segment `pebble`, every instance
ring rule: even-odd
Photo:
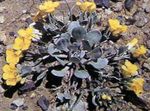
[[[25,22],[27,22],[29,24],[33,23],[33,19],[32,21],[31,17],[27,18],[26,18]]]
[[[144,84],[144,88],[143,86],[144,91],[150,91],[150,81],[145,83]]]
[[[1,31],[0,29],[0,41],[1,41],[5,44],[7,40],[7,35],[6,37],[5,31]]]
[[[22,106],[23,104],[24,106],[24,98],[19,98],[15,100],[11,103],[17,106],[18,107]]]
[[[146,63],[145,64],[144,62],[143,67],[149,70],[150,72],[150,64]]]
[[[0,24],[3,24],[5,20],[4,16],[0,16]]]
[[[145,4],[146,3],[150,0],[144,0]]]
[[[150,50],[150,40],[149,40],[145,43],[147,44],[147,48],[149,48]]]
[[[28,13],[28,11],[26,10],[22,10],[23,15],[24,14]]]
[[[2,56],[4,52],[5,49],[4,46],[0,45],[0,56]],[[0,90],[2,90],[0,89]],[[0,92],[1,92],[1,91]]]
[[[107,9],[105,9],[105,14],[110,15],[112,12],[113,11],[109,8]]]
[[[149,13],[150,11],[150,6],[149,8],[150,4],[144,3],[143,2],[142,7],[146,13]]]
[[[4,11],[6,8],[7,7],[0,6],[0,13]]]
[[[150,6],[147,6],[145,9],[146,14],[147,13],[150,13]]]
[[[0,85],[0,93],[3,93],[5,91],[3,87]]]
[[[145,6],[145,11],[146,13],[150,13],[150,4],[148,4],[146,8]]]
[[[33,92],[30,96],[31,99],[35,98],[36,96],[35,92],[34,94]]]
[[[9,36],[15,36],[17,34],[14,32],[9,32]]]
[[[144,12],[142,11],[138,11],[140,12],[136,12],[133,16],[134,19],[136,20],[135,25],[140,28],[143,27],[147,22],[148,24],[148,19]]]
[[[124,7],[129,11],[132,9],[135,3],[135,0],[125,0],[124,3]]]
[[[123,9],[123,5],[122,2],[118,2],[113,6],[112,10],[113,8],[113,11],[118,12],[119,12]]]

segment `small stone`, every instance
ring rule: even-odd
[[[20,107],[22,110],[27,110],[28,108],[28,106],[24,105]]]
[[[0,41],[1,41],[5,44],[7,40],[7,38],[5,32],[6,31],[0,31]]]
[[[2,56],[4,52],[5,49],[4,46],[0,45],[0,56]]]
[[[116,88],[115,90],[117,93],[121,93],[121,92],[120,88]]]
[[[149,6],[150,4],[144,3],[142,5],[143,10],[147,13],[149,13],[150,11],[150,7]]]
[[[115,4],[112,9],[114,10],[112,11],[119,12],[123,9],[123,5],[122,2],[119,2]]]
[[[4,11],[6,8],[7,7],[0,6],[0,13]]]
[[[27,10],[22,10],[22,13],[25,14],[27,13]]]
[[[3,87],[0,85],[0,93],[3,93],[5,91]]]
[[[14,32],[9,32],[9,36],[15,36],[16,33]]]
[[[146,63],[145,64],[144,62],[143,67],[149,70],[150,72],[150,64]]]
[[[135,3],[135,0],[125,0],[124,5],[125,8],[129,11],[132,9]]]
[[[36,97],[36,94],[34,93],[33,92],[30,96],[30,98],[32,98]]]
[[[112,12],[113,11],[109,8],[107,9],[105,9],[105,14],[110,15]]]
[[[29,24],[33,23],[33,20],[30,18],[28,18],[24,21],[27,22]]]
[[[146,3],[150,0],[144,0],[145,4]]]
[[[11,103],[17,106],[18,107],[22,106],[24,103],[24,99],[23,98],[19,98],[15,100]]]
[[[0,16],[0,24],[3,24],[5,20],[4,16]]]
[[[149,39],[146,43],[148,49],[149,48],[150,50],[150,41]]]
[[[148,5],[145,9],[146,14],[147,13],[150,13],[150,7]]]
[[[147,22],[148,24],[148,19],[144,12],[143,11],[140,11],[136,12],[133,16],[134,20],[136,20],[135,25],[140,28],[143,27]]]
[[[104,7],[109,8],[110,4],[110,0],[94,0],[95,4],[96,2],[97,7]]]
[[[11,110],[17,110],[18,108],[19,107],[14,104],[11,104],[10,107]]]
[[[150,91],[150,82],[146,82],[144,85],[143,89],[145,90],[143,91]]]
[[[37,105],[41,107],[40,108],[44,111],[47,111],[49,107],[49,103],[48,99],[44,96],[42,96],[42,98],[41,96],[37,102]]]

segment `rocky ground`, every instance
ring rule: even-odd
[[[123,38],[117,42],[121,43],[119,44],[123,44],[125,43],[131,38],[135,36],[139,38],[141,44],[144,44],[150,49],[150,0],[136,0],[136,1],[133,7],[130,12],[126,10],[125,10],[123,2],[111,3],[111,9],[107,9],[101,8],[98,9],[99,14],[99,18],[100,18],[102,22],[102,27],[100,28],[103,28],[103,26],[106,26],[108,18],[112,18],[116,17],[123,20],[128,19],[126,24],[130,25],[129,26],[129,29],[127,33],[125,33]],[[6,47],[12,43],[16,35],[16,33],[19,28],[27,26],[31,21],[32,16],[37,10],[37,8],[38,4],[42,1],[38,0],[0,0],[0,41],[3,41],[4,45],[5,46],[0,46],[0,51],[4,51]],[[27,111],[41,111],[41,110],[37,105],[37,100],[38,100],[40,96],[44,94],[50,101],[51,102],[53,102],[53,95],[49,93],[49,90],[45,88],[42,85],[35,90],[22,95],[18,96],[17,92],[10,98],[3,94],[4,90],[0,85],[0,110],[3,111],[12,111],[10,108],[10,104],[15,100],[19,98],[24,98],[24,100],[20,100],[29,108],[24,108],[18,111],[21,111],[27,109]],[[142,97],[146,102],[150,107],[150,91],[148,90],[146,90]],[[2,67],[5,62],[5,55],[0,55],[0,74],[2,74]],[[150,83],[150,73],[148,72],[143,74],[146,79],[148,86]],[[130,103],[129,102],[129,106],[131,105],[136,111],[140,111],[140,109]],[[150,66],[144,66],[147,67],[150,72],[150,69]],[[150,57],[150,51],[149,52],[148,57]],[[133,18],[136,20],[134,23]],[[74,0],[70,0],[68,1],[72,1]],[[119,1],[123,1],[125,0],[121,0]]]

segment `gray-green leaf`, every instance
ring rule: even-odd
[[[88,72],[83,70],[78,70],[76,71],[75,71],[74,75],[78,78],[84,79],[89,77],[90,76]]]

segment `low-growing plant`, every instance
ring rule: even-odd
[[[89,110],[92,108],[97,109],[101,108],[111,110],[114,105],[124,103],[121,101],[125,101],[126,96],[128,96],[129,92],[137,98],[143,93],[144,78],[142,78],[140,60],[145,58],[142,57],[147,51],[146,46],[138,46],[138,40],[136,37],[124,46],[117,43],[117,40],[121,38],[122,34],[127,32],[128,28],[126,25],[122,25],[118,19],[108,19],[108,27],[104,30],[100,30],[98,25],[99,19],[96,10],[96,6],[94,2],[86,1],[82,2],[78,1],[72,9],[69,7],[69,15],[65,17],[65,21],[60,20],[55,14],[55,12],[61,4],[59,2],[45,1],[39,7],[39,11],[33,18],[34,22],[27,28],[23,28],[18,31],[18,37],[14,41],[13,45],[6,50],[6,63],[3,68],[3,84],[9,87],[18,87],[19,92],[24,93],[27,91],[33,90],[40,85],[46,84],[45,86],[52,91],[57,91],[56,95],[56,107],[63,106],[63,110],[79,110],[79,108],[83,108],[86,104],[83,100],[87,100],[88,107],[86,106]],[[44,97],[37,102],[40,105],[44,104],[45,99]],[[77,14],[73,14],[73,8],[75,8],[79,10]],[[46,109],[53,106],[45,105]]]

